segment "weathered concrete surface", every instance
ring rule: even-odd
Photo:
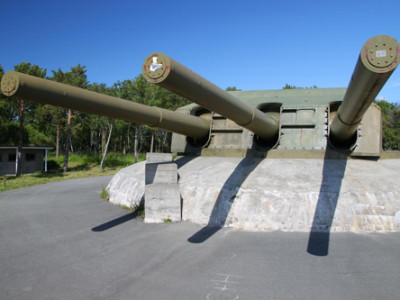
[[[123,206],[134,207],[138,206],[143,199],[144,201],[145,181],[145,162],[141,162],[136,164],[132,165],[121,170],[112,178],[106,189],[109,195],[109,201],[114,204]]]
[[[167,220],[175,222],[176,221],[181,221],[181,204],[180,191],[177,182],[175,185],[171,184],[156,184],[146,185],[145,192],[145,223],[161,223]]]
[[[177,164],[172,159],[172,153],[147,153],[146,159],[147,157],[145,172],[145,223],[161,223],[166,220],[175,221],[181,221],[181,203],[180,190],[178,184],[178,179]]]
[[[274,230],[306,232],[310,230],[341,232],[385,232],[400,231],[400,187],[398,183],[400,172],[400,159],[374,161],[368,160],[320,159],[266,159],[262,160],[247,158],[196,157],[179,166],[179,185],[183,202],[182,219],[201,224],[222,225],[240,229],[267,231]],[[130,181],[136,185],[145,176],[141,166],[132,166],[118,177],[131,176]],[[135,192],[132,199],[137,199],[137,192]],[[112,190],[119,189],[113,185]],[[129,201],[127,197],[124,201]]]

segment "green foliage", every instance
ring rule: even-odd
[[[102,189],[100,195],[101,198],[107,201],[109,201],[109,195],[105,187],[102,187]]]
[[[294,85],[290,85],[286,83],[284,87],[281,89],[303,89],[304,87],[298,87]],[[314,85],[310,87],[306,87],[304,88],[306,89],[310,89],[319,88],[315,85]]]
[[[400,104],[393,104],[388,102],[384,100],[374,102],[381,108],[382,114],[383,136],[382,144],[384,149],[389,150],[400,150]]]
[[[135,208],[125,205],[120,205],[121,208],[126,210],[133,211],[135,210]]]
[[[125,167],[130,165],[134,163],[133,155],[124,155],[120,153],[110,152],[107,156],[105,162],[105,168],[112,168]],[[69,155],[69,162],[74,164],[83,166],[86,165],[98,165],[101,160],[101,154],[91,153],[83,153],[81,154],[75,153]],[[49,161],[52,160],[60,165],[64,162],[64,158],[62,155],[57,158],[54,156],[54,152],[49,157]],[[139,161],[145,161],[145,154],[141,153],[139,156]]]
[[[47,70],[45,69],[43,69],[37,65],[33,65],[30,63],[23,62],[17,65],[14,65],[14,70],[18,72],[24,73],[30,75],[42,78],[44,78],[46,75]]]
[[[241,89],[237,89],[236,86],[231,86],[233,87],[229,86],[224,90],[229,91],[241,91]]]
[[[145,215],[145,209],[144,202],[140,202],[140,204],[134,207],[134,211],[137,216],[143,219],[144,219]]]
[[[18,138],[19,124],[16,122],[11,122],[7,123],[1,122],[0,125],[0,144],[5,145],[18,145]],[[34,125],[30,124],[25,126],[24,135],[24,144],[33,145],[49,145],[52,141],[50,137],[41,131],[37,129]]]
[[[165,223],[172,223],[172,220],[170,218],[166,218],[162,221]]]
[[[0,145],[17,145],[18,141],[18,131],[19,125],[15,122],[10,122],[8,123],[4,122],[0,122]]]
[[[5,178],[7,179],[6,184],[0,184],[0,192],[6,190],[14,189],[24,187],[50,182],[76,178],[80,178],[96,176],[112,175],[116,173],[120,168],[125,167],[125,161],[122,154],[115,153],[112,155],[122,158],[114,160],[121,162],[117,166],[116,162],[112,167],[106,167],[104,172],[99,171],[99,165],[96,161],[99,159],[93,155],[80,155],[76,154],[72,155],[73,162],[70,162],[70,171],[66,173],[63,172],[61,166],[63,163],[63,157],[56,158],[56,157],[50,155],[48,159],[48,172],[37,172],[33,174],[29,174],[18,177],[12,176]],[[138,209],[140,212],[141,206],[139,206],[134,208],[134,210]],[[130,160],[133,161],[132,155]],[[144,155],[140,158],[144,159]],[[142,209],[144,212],[144,207]]]
[[[55,160],[54,158],[50,158],[49,160],[48,158],[47,164],[47,168],[49,172],[56,171],[61,171],[61,167],[60,163]]]
[[[35,126],[31,124],[27,124],[25,127],[25,144],[38,145],[50,145],[52,142],[52,138],[47,135],[41,131],[38,130]]]

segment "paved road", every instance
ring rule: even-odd
[[[98,198],[102,186],[106,186],[109,177],[65,181],[0,193],[0,299],[221,299],[400,299],[400,234],[331,234],[329,244],[329,254],[325,256],[310,255],[307,251],[309,234],[273,232],[269,233],[250,233],[221,230],[201,244],[188,241],[201,230],[201,226],[183,222],[172,224],[145,224],[131,214]]]

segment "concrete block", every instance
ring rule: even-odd
[[[181,200],[179,186],[176,184],[159,184],[152,184],[146,185],[145,190],[145,223],[161,223],[165,221],[163,220],[169,219],[172,221],[181,221]]]
[[[166,184],[177,184],[178,176],[176,163],[172,162],[163,162],[159,163],[146,163],[145,178],[146,176],[145,183],[146,185],[159,183]]]
[[[168,162],[173,162],[172,153],[147,153],[146,156],[146,162],[149,163],[153,163]]]
[[[178,184],[178,175],[176,163],[172,161],[172,154],[158,153],[148,153],[145,170],[145,222],[150,223],[157,223],[164,222],[165,219],[169,219],[172,221],[181,221],[181,201],[180,192]]]

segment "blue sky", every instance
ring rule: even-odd
[[[321,88],[347,86],[363,44],[374,35],[383,34],[391,35],[400,41],[400,1],[350,1],[254,1],[250,0],[210,1],[102,1],[64,1],[2,0],[0,7],[1,40],[0,45],[0,63],[6,71],[12,69],[15,64],[25,61],[47,68],[48,74],[59,68],[66,71],[79,63],[86,66],[89,81],[110,85],[119,80],[134,78],[140,74],[143,61],[152,52],[161,51],[168,55],[222,88],[232,85],[244,90],[281,89],[286,83],[306,87],[315,85]],[[396,70],[379,95],[391,102],[400,102],[400,70]]]

